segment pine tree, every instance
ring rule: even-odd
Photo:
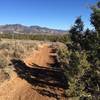
[[[81,18],[81,16],[79,16],[75,21],[74,25],[72,27],[69,32],[70,32],[71,42],[72,40],[72,42],[73,47],[74,45],[73,50],[80,50],[81,49],[80,44],[81,46],[82,36],[83,31],[84,27],[84,24]]]

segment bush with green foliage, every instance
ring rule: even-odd
[[[74,25],[73,26],[70,31],[70,44],[67,44],[66,47],[65,51],[61,49],[61,50],[59,51],[63,53],[58,53],[59,56],[61,56],[60,61],[60,62],[63,67],[65,71],[65,74],[68,80],[68,85],[70,86],[66,88],[68,88],[66,91],[66,96],[72,97],[73,96],[79,96],[80,98],[80,100],[100,100],[100,2],[99,2],[93,7],[92,7],[91,22],[95,28],[95,30],[94,31],[87,29],[86,31],[82,30],[84,29],[83,25],[84,26],[83,22],[80,17],[77,18]]]

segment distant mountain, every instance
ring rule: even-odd
[[[66,34],[67,31],[54,29],[50,29],[45,27],[35,26],[27,26],[19,24],[7,24],[5,25],[0,25],[0,33],[3,33],[1,34],[6,33],[11,33],[22,34],[26,34],[24,33],[29,34],[47,34],[49,35],[52,34],[50,35],[54,34],[58,34],[63,35],[61,34]]]

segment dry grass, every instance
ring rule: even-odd
[[[36,41],[26,40],[28,41],[24,40],[14,40],[6,39],[2,39],[0,42],[0,72],[1,70],[0,75],[1,77],[0,78],[6,79],[2,77],[5,75],[3,74],[8,75],[9,73],[9,76],[12,70],[13,72],[13,68],[10,64],[11,59],[23,59],[27,57],[29,56],[27,55],[29,55],[33,52],[34,52],[35,49],[38,49],[38,45],[44,43],[41,41]]]
[[[4,74],[6,75],[10,75],[12,73],[14,69],[11,63],[11,60],[14,59],[21,59],[21,60],[25,58],[26,58],[32,54],[32,52],[35,52],[33,51],[38,49],[38,46],[42,46],[40,45],[45,43],[45,41],[39,41],[25,40],[19,40],[5,39],[1,39],[0,44],[0,68],[1,72],[2,72],[4,73],[0,73],[0,76],[4,76]],[[56,47],[60,47],[57,45],[63,45],[59,43],[55,43],[47,42],[46,43],[52,46],[53,45]]]
[[[3,40],[1,41],[0,42],[0,55],[6,56],[8,58],[21,58],[21,59],[25,57],[25,55],[27,55],[28,54],[36,48],[37,48],[37,43],[33,41],[29,41],[19,40]]]
[[[1,83],[10,78],[9,74],[5,72],[5,71],[0,69],[0,84],[3,84]]]

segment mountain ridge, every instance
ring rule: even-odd
[[[52,29],[45,27],[38,26],[36,25],[32,26],[28,26],[20,24],[6,24],[4,25],[0,25],[0,33],[17,33],[21,34],[25,33],[30,34],[64,34],[68,31],[57,29]]]

